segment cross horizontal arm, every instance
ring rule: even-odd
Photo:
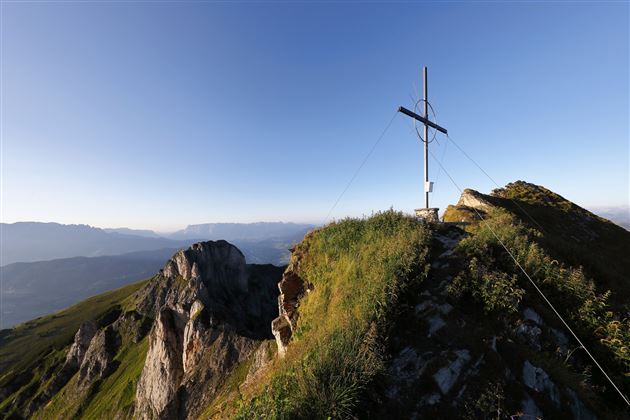
[[[400,112],[421,122],[445,134],[447,134],[447,129],[444,128],[419,115],[401,106],[400,108],[399,106],[398,112]]]

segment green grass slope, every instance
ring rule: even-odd
[[[576,267],[580,265],[589,277],[593,279],[599,291],[613,290],[615,295],[610,298],[612,303],[622,306],[630,301],[630,232],[608,220],[594,214],[544,187],[520,181],[516,181],[494,191],[489,195],[480,195],[486,200],[496,207],[506,210],[526,226],[537,231],[536,240],[554,257]],[[476,214],[469,209],[450,205],[445,214],[446,221],[477,220]]]
[[[125,342],[113,360],[120,364],[113,373],[100,383],[88,390],[83,390],[76,385],[76,376],[47,404],[35,414],[32,418],[42,419],[78,418],[95,419],[131,418],[133,414],[133,404],[135,397],[136,386],[143,368],[146,354],[148,349],[148,336],[138,343]]]
[[[390,211],[361,220],[347,219],[311,233],[295,249],[292,256],[301,278],[309,284],[310,291],[300,300],[298,324],[285,358],[276,361],[252,392],[244,392],[232,412],[226,411],[216,417],[259,418],[339,418],[367,412],[371,395],[377,387],[384,368],[384,347],[397,306],[398,297],[410,287],[423,281],[428,271],[427,260],[430,231],[414,218]]]
[[[15,414],[13,408],[17,398],[20,406],[24,406],[50,382],[65,360],[65,356],[76,332],[82,322],[92,319],[97,321],[110,318],[132,304],[132,295],[147,282],[143,281],[95,296],[55,314],[34,319],[9,330],[3,330],[0,339],[0,388],[3,392],[0,405],[0,414],[7,417]]]
[[[479,211],[487,222],[481,222],[476,213],[466,206],[450,206],[444,216],[446,221],[468,220],[471,224],[466,228],[470,236],[460,242],[457,251],[468,264],[449,287],[454,298],[464,302],[477,302],[490,317],[515,312],[522,303],[535,308],[560,330],[564,328],[496,238],[496,234],[602,364],[616,383],[626,394],[630,393],[630,326],[628,298],[630,294],[630,257],[626,254],[630,243],[630,233],[609,221],[593,214],[545,188],[519,181],[497,190],[490,195],[474,193],[492,205]],[[602,391],[615,406],[621,400],[583,351],[576,351],[571,368],[582,377],[586,385]]]

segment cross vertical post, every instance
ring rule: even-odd
[[[422,219],[438,222],[438,208],[429,208],[429,194],[431,191],[431,184],[429,180],[428,156],[429,128],[432,128],[442,133],[447,134],[447,130],[433,122],[429,118],[428,84],[428,70],[425,65],[423,68],[423,99],[418,101],[415,105],[417,111],[420,101],[423,101],[422,111],[425,115],[421,116],[401,106],[398,111],[410,117],[423,124],[424,138],[422,140],[424,144],[424,180],[425,202],[425,208],[416,209],[416,215]]]
[[[429,209],[429,180],[428,157],[428,125],[426,121],[424,123],[424,179],[425,201],[425,208]],[[423,68],[423,81],[424,111],[424,115],[428,120],[428,95],[427,72],[427,68],[425,65]]]

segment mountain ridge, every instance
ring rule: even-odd
[[[458,204],[447,208],[444,219],[467,224],[432,224],[391,210],[361,219],[345,219],[311,231],[292,250],[288,268],[245,264],[243,253],[226,241],[202,242],[175,253],[156,276],[135,286],[92,299],[101,308],[79,328],[82,303],[62,313],[32,321],[1,333],[0,356],[16,361],[20,341],[34,343],[30,353],[12,370],[0,364],[0,411],[5,416],[44,418],[74,417],[203,418],[411,418],[545,418],[627,419],[628,409],[498,243],[499,237],[624,391],[630,391],[630,323],[626,318],[628,285],[617,278],[617,248],[630,243],[630,234],[540,186],[517,181],[489,195],[466,189]],[[40,347],[36,338],[41,335],[55,344]],[[600,247],[592,258],[593,246],[610,239],[615,243]]]

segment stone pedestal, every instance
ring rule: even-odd
[[[438,210],[440,209],[436,208],[422,208],[420,209],[415,209],[416,218],[417,217],[429,223],[439,223]]]

